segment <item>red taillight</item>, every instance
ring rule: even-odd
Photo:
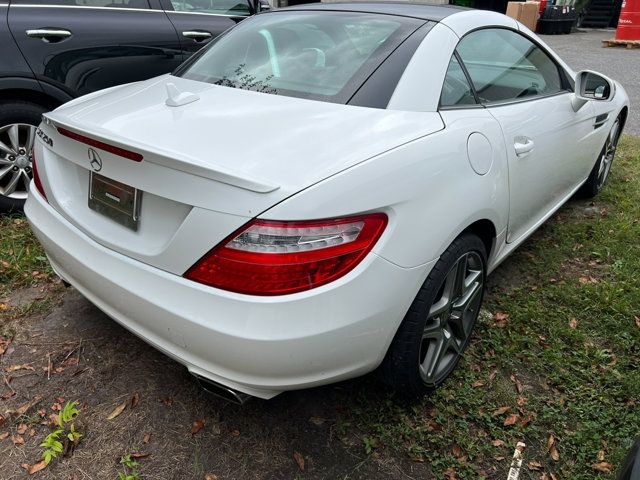
[[[335,280],[349,272],[367,255],[381,235],[387,223],[387,214],[376,213],[367,215],[323,220],[286,222],[254,219],[225,240],[202,258],[183,275],[188,279],[224,290],[253,295],[284,295],[311,289]]]
[[[77,141],[108,152],[128,159],[137,162],[143,161],[143,157],[141,154],[108,144],[98,140],[76,133],[62,127],[57,127],[58,132],[62,135]]]
[[[42,185],[41,180],[38,173],[36,159],[34,150],[32,150],[32,162],[33,178],[34,184],[39,193],[47,200],[47,198]]]

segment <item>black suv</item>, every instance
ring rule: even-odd
[[[268,7],[267,1],[239,0],[7,0],[0,0],[0,212],[19,210],[25,201],[31,176],[31,148],[35,131],[42,114],[75,97],[115,85],[142,80],[171,71],[210,40],[248,16]]]

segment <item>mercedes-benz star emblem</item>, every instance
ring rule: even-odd
[[[88,157],[90,161],[90,165],[94,171],[99,172],[102,168],[102,161],[98,154],[93,148],[89,148],[88,151]]]

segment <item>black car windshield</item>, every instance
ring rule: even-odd
[[[244,21],[222,36],[177,74],[185,78],[236,88],[341,103],[345,103],[368,77],[393,50],[424,22],[410,18],[366,13],[305,11],[282,11],[259,15]]]

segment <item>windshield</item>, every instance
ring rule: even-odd
[[[302,11],[264,13],[244,21],[221,37],[179,75],[183,77],[229,87],[253,90],[266,93],[286,95],[344,103],[391,52],[417,28],[425,22],[409,18],[365,13]]]

